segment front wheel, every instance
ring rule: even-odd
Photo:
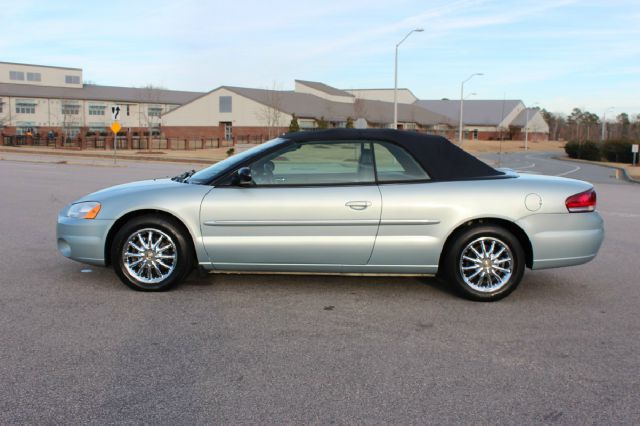
[[[518,286],[524,274],[525,256],[521,245],[516,237],[511,233],[503,228],[487,226],[478,226],[464,231],[456,238],[446,254],[445,265],[445,273],[448,280],[462,296],[472,300],[483,301],[494,301],[504,298]]]
[[[136,290],[145,291],[161,291],[170,289],[183,280],[191,270],[193,265],[193,256],[191,248],[180,226],[173,221],[162,217],[150,215],[135,218],[125,224],[116,234],[112,248],[111,257],[116,273],[123,283]]]

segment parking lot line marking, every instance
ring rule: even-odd
[[[565,176],[569,174],[573,173],[581,169],[581,167],[580,166],[576,166],[575,168],[569,171],[554,175],[559,177],[561,176]]]

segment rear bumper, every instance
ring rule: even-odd
[[[80,262],[96,265],[105,265],[105,244],[108,232],[114,222],[113,220],[98,220],[74,219],[63,216],[59,216],[57,226],[57,247],[59,252],[64,256]]]
[[[532,269],[542,269],[577,265],[586,263],[595,258],[604,238],[604,227],[602,217],[596,212],[590,213],[577,213],[543,214],[533,215],[516,222],[528,234],[533,250],[533,262]]]

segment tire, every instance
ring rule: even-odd
[[[145,215],[132,219],[124,224],[115,235],[111,250],[111,257],[115,272],[122,282],[134,290],[143,291],[165,291],[174,287],[186,278],[193,268],[194,260],[193,248],[182,227],[177,221],[158,215]]]
[[[468,299],[478,301],[497,301],[509,295],[519,284],[523,277],[525,265],[525,256],[523,248],[517,238],[510,232],[503,228],[492,226],[475,226],[464,231],[455,237],[446,254],[444,268],[444,275],[447,281],[462,296]]]

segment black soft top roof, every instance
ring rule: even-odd
[[[407,150],[421,165],[434,180],[454,180],[484,178],[500,176],[505,176],[505,174],[493,168],[471,155],[441,136],[421,134],[409,131],[401,131],[390,129],[329,129],[331,130],[296,132],[283,135],[284,139],[300,142],[308,141],[347,140],[379,140],[397,144]]]

